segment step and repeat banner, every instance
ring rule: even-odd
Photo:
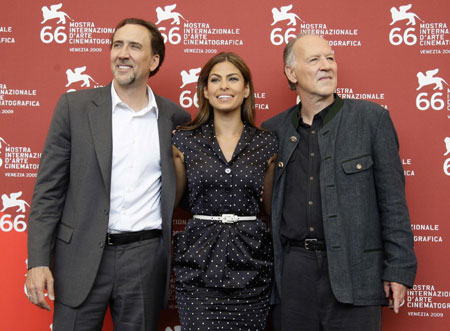
[[[366,99],[378,103],[389,110],[399,135],[407,192],[419,265],[415,287],[408,291],[406,301],[399,315],[383,309],[383,330],[447,330],[450,323],[450,112],[450,2],[443,0],[368,1],[350,0],[332,0],[319,3],[308,1],[211,0],[169,1],[137,0],[125,3],[107,0],[50,1],[46,0],[1,1],[0,8],[0,252],[2,269],[0,287],[0,330],[51,330],[51,314],[28,303],[24,287],[27,260],[26,245],[27,220],[33,189],[44,142],[54,107],[60,95],[64,92],[103,86],[112,80],[109,62],[110,37],[115,25],[124,17],[139,17],[155,22],[165,38],[167,57],[158,74],[148,82],[154,91],[175,101],[195,116],[197,111],[196,83],[200,69],[210,57],[222,51],[232,51],[241,55],[251,67],[255,85],[257,124],[296,104],[296,93],[291,91],[283,74],[282,50],[287,41],[301,31],[324,36],[334,48],[339,68],[338,94],[344,98]],[[180,331],[172,282],[172,288],[168,311],[163,311],[159,330]],[[174,231],[181,231],[186,223],[185,215],[177,211],[174,220]],[[104,330],[112,330],[111,320],[107,315]]]

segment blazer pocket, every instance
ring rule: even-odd
[[[380,248],[372,248],[368,249],[364,249],[363,253],[364,252],[365,253],[369,253],[378,251],[382,251],[384,249]]]
[[[73,229],[70,227],[62,223],[59,226],[57,234],[57,238],[67,243],[70,243],[73,232]]]
[[[371,156],[372,155],[364,155],[350,160],[344,161],[341,163],[343,170],[346,174],[352,174],[361,172],[366,170],[373,166],[373,160]]]

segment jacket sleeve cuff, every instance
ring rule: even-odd
[[[407,269],[401,268],[387,268],[383,273],[382,280],[385,281],[394,282],[402,284],[409,288],[412,288],[414,284],[415,274],[416,276],[416,270],[417,266],[415,265]]]

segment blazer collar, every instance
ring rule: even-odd
[[[88,110],[88,114],[90,129],[95,150],[106,190],[110,194],[111,176],[112,152],[112,113],[111,90],[111,83],[106,86],[97,89],[97,92],[93,98]]]
[[[296,107],[293,107],[291,111],[287,113],[283,120],[284,124],[281,135],[279,135],[279,150],[277,159],[277,163],[274,178],[274,188],[281,176],[285,172],[286,166],[290,159],[300,140],[300,135],[294,126],[292,122],[292,112],[296,111]]]

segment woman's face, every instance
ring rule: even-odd
[[[222,62],[215,65],[212,69],[208,77],[207,85],[204,89],[204,95],[215,111],[224,111],[228,112],[233,111],[240,111],[243,100],[249,96],[249,86],[246,84],[242,75],[238,68],[229,62]]]

